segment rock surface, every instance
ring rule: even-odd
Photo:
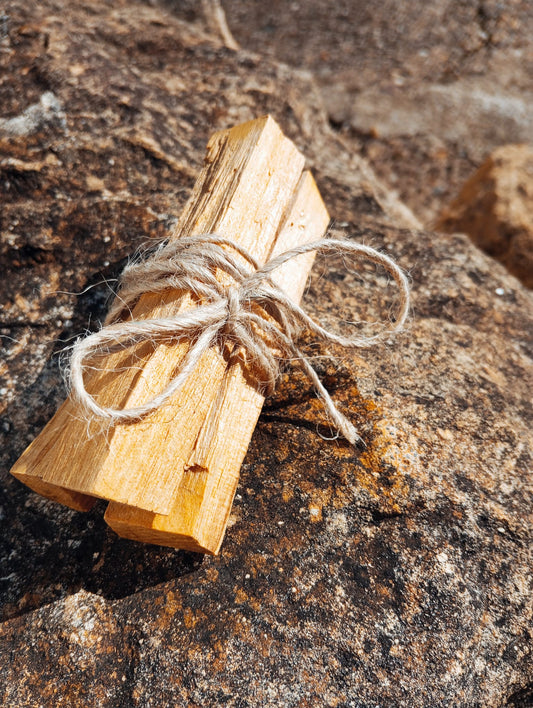
[[[515,275],[530,288],[533,288],[533,147],[526,145],[510,145],[497,149],[465,184],[458,196],[443,213],[437,225],[437,229],[449,232],[459,231],[468,234],[474,243],[499,260]]]
[[[416,230],[414,217],[380,183],[363,159],[352,156],[328,127],[312,80],[306,75],[244,51],[238,53],[162,8],[128,2],[34,3],[14,1],[1,42],[0,127],[1,248],[8,275],[1,281],[3,357],[1,557],[0,696],[8,706],[355,706],[485,706],[527,706],[533,691],[531,516],[531,295],[499,265],[480,252],[467,238]],[[335,362],[319,359],[323,380],[360,429],[367,446],[358,450],[323,438],[331,433],[307,382],[295,371],[286,374],[275,396],[268,400],[245,462],[229,530],[220,557],[210,558],[120,540],[102,523],[102,506],[83,516],[35,496],[6,474],[11,464],[46,421],[64,395],[55,355],[74,335],[103,317],[110,284],[125,256],[147,239],[164,236],[188,196],[210,132],[270,111],[308,156],[335,223],[334,232],[388,250],[410,273],[413,285],[413,318],[406,332],[390,343]],[[334,326],[337,317],[374,319],[388,312],[394,294],[384,277],[369,267],[347,273],[341,260],[318,262],[305,300],[309,312]],[[66,293],[100,282],[98,287],[76,298]]]
[[[241,46],[254,49],[296,67],[310,69],[318,83],[331,121],[368,157],[378,174],[403,198],[424,223],[431,223],[441,210],[457,193],[460,186],[493,149],[506,143],[531,142],[533,134],[532,100],[533,51],[531,41],[533,30],[533,4],[527,0],[482,0],[475,2],[448,0],[432,3],[423,0],[368,2],[357,0],[315,0],[261,3],[250,0],[222,0],[229,26]],[[167,2],[171,7],[180,8],[182,3]]]

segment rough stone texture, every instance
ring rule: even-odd
[[[468,234],[475,243],[500,261],[529,287],[533,288],[533,147],[526,145],[511,145],[497,149],[465,184],[458,196],[443,213],[437,225],[437,229],[449,232],[459,231]]]
[[[355,0],[307,0],[303,2],[222,0],[230,28],[241,45],[313,72],[322,93],[330,119],[367,156],[375,169],[425,223],[431,223],[443,206],[455,196],[461,184],[494,148],[505,143],[532,141],[533,132],[532,101],[533,50],[531,40],[533,29],[533,4],[528,0],[476,0],[442,0],[438,2],[383,0],[377,4]],[[167,2],[171,6],[181,8],[181,2]]]
[[[12,2],[1,46],[1,243],[7,276],[1,280],[3,356],[1,557],[0,694],[8,706],[311,706],[409,706],[529,706],[533,690],[531,530],[531,296],[504,268],[481,253],[467,238],[414,230],[415,219],[383,188],[363,160],[352,156],[328,128],[310,77],[246,52],[235,53],[164,9],[129,2],[74,4]],[[64,397],[55,355],[72,336],[103,317],[109,285],[125,256],[147,239],[164,236],[188,196],[210,132],[269,111],[307,154],[335,223],[334,232],[386,249],[412,274],[413,318],[407,331],[388,344],[333,362],[317,360],[326,384],[360,429],[367,446],[356,451],[341,442],[321,439],[332,434],[306,380],[296,371],[287,374],[265,408],[246,459],[227,537],[219,558],[209,558],[120,540],[102,523],[102,504],[85,516],[39,498],[6,474],[11,464]],[[394,291],[371,267],[347,272],[341,260],[318,261],[305,303],[311,313],[334,325],[336,317],[371,320],[388,312]],[[102,281],[101,285],[79,297],[63,294]],[[13,137],[13,124],[32,128]]]
[[[1,685],[0,694],[3,706],[71,706],[75,705],[94,706],[111,706],[126,705],[130,691],[127,680],[131,675],[132,651],[124,641],[124,632],[104,598],[81,591],[7,625],[1,639],[9,646],[17,646],[17,651],[10,658],[8,666],[13,678]],[[30,640],[20,644],[20,636],[25,636]]]

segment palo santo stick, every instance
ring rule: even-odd
[[[106,462],[106,458],[111,448],[113,432],[96,431],[90,432],[90,426],[83,417],[76,403],[68,398],[41,433],[26,450],[10,472],[35,491],[49,498],[79,510],[86,510],[95,502],[94,496],[105,496],[105,477],[99,480],[99,489],[91,497],[42,478],[48,469],[59,474],[65,466],[69,465],[72,471],[78,470],[81,476],[84,472],[98,471]],[[91,371],[87,383],[88,390],[95,393],[100,390],[99,402],[104,405],[125,405],[129,391],[139,377],[143,364],[147,365],[155,349],[149,344],[136,348],[134,354],[120,353],[108,358],[105,371]],[[166,303],[162,303],[153,296],[148,296],[143,303],[151,316],[170,316],[183,301],[182,294],[171,297]],[[184,352],[176,352],[177,357]]]
[[[217,553],[222,541],[238,481],[239,471],[263,404],[264,399],[254,386],[245,380],[240,356],[237,352],[229,367],[221,390],[201,431],[178,489],[174,505],[169,515],[155,514],[112,502],[108,507],[105,517],[108,524],[121,536],[152,543],[208,553]],[[295,246],[318,239],[324,234],[329,221],[329,217],[311,174],[304,172],[298,188],[295,200],[276,241],[272,255],[276,255]],[[290,297],[297,301],[301,299],[314,258],[314,253],[307,253],[286,263],[273,275],[276,281]]]
[[[47,484],[165,514],[170,512],[177,488],[201,427],[219,390],[228,364],[214,348],[207,352],[180,391],[157,411],[140,422],[119,425],[87,435],[87,424],[73,400],[69,398],[15,465],[11,473],[30,486],[45,493]],[[208,144],[205,164],[176,229],[174,237],[213,232],[232,240],[245,248],[262,263],[266,260],[279,229],[279,224],[291,201],[303,168],[304,158],[283,134],[273,119],[268,116],[213,135]],[[146,342],[129,353],[113,354],[102,364],[103,369],[87,377],[87,388],[103,406],[132,407],[149,398],[166,387],[186,351],[186,345],[152,345]],[[169,317],[190,305],[190,297],[170,291],[165,295],[143,295],[133,310],[133,318]]]

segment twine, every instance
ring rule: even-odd
[[[243,248],[227,239],[211,234],[182,238],[161,247],[146,260],[129,264],[122,274],[120,291],[111,308],[102,329],[77,341],[73,347],[69,377],[72,396],[86,411],[113,424],[136,421],[157,410],[180,389],[210,347],[230,345],[244,352],[246,362],[250,365],[257,384],[265,395],[272,393],[279,375],[282,358],[295,359],[309,378],[337,430],[353,445],[359,440],[356,428],[337,408],[307,357],[296,344],[304,331],[310,331],[318,340],[352,349],[370,346],[404,325],[409,310],[409,288],[406,276],[390,257],[368,246],[343,240],[323,239],[293,248],[270,260],[262,266]],[[385,268],[399,287],[399,305],[394,324],[373,336],[347,337],[331,332],[312,319],[276,285],[271,276],[276,269],[294,257],[313,251],[355,258],[362,257]],[[190,344],[177,373],[163,391],[142,405],[126,409],[118,409],[100,406],[85,387],[84,376],[93,358],[134,347],[145,341],[172,343],[186,342]],[[190,293],[198,304],[171,317],[140,320],[124,319],[144,293],[158,293],[169,289]],[[233,284],[229,286],[217,281],[216,270],[229,275]]]

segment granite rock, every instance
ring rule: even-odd
[[[468,234],[474,243],[501,262],[529,288],[533,288],[533,147],[524,144],[506,146],[496,149],[477,171],[467,181],[454,201],[443,212],[436,226],[440,230],[448,232],[460,231]]]
[[[7,664],[10,680],[2,683],[0,693],[3,706],[109,706],[126,705],[129,693],[128,678],[132,664],[132,652],[124,642],[124,630],[103,598],[81,591],[9,624],[1,638],[7,646],[18,646]],[[27,637],[27,642],[19,644],[21,636]]]
[[[531,112],[533,61],[531,38],[533,30],[533,4],[527,0],[481,0],[474,2],[452,0],[430,3],[421,0],[369,2],[358,0],[308,0],[304,2],[259,3],[252,0],[222,0],[229,26],[241,46],[254,49],[298,68],[310,69],[318,82],[330,119],[370,161],[377,173],[395,190],[425,224],[432,223],[445,204],[449,203],[464,181],[492,150],[503,144],[532,141],[533,121]],[[166,3],[178,9],[181,3]]]
[[[0,696],[10,706],[307,706],[444,706],[525,707],[532,698],[532,641],[531,498],[531,294],[465,236],[423,232],[414,218],[330,129],[310,75],[245,51],[233,52],[196,24],[180,20],[167,9],[134,2],[40,3],[18,0],[11,5],[0,47],[2,127],[0,138],[1,246],[7,276],[0,282],[3,392],[0,556],[1,560]],[[298,371],[288,371],[264,409],[245,462],[226,540],[219,557],[205,557],[119,540],[102,522],[102,504],[84,516],[39,498],[7,475],[11,464],[48,419],[64,395],[56,355],[74,335],[102,319],[112,283],[125,257],[144,241],[166,235],[191,189],[210,132],[269,111],[305,152],[334,219],[334,233],[385,249],[411,274],[414,312],[406,332],[373,350],[317,359],[317,367],[336,401],[358,426],[366,445],[356,450],[334,438],[308,383]],[[347,271],[341,259],[318,260],[304,305],[325,323],[386,317],[395,293],[384,276],[367,267]],[[14,136],[5,125],[41,105],[45,93],[54,95],[54,120],[37,119],[30,131]]]

